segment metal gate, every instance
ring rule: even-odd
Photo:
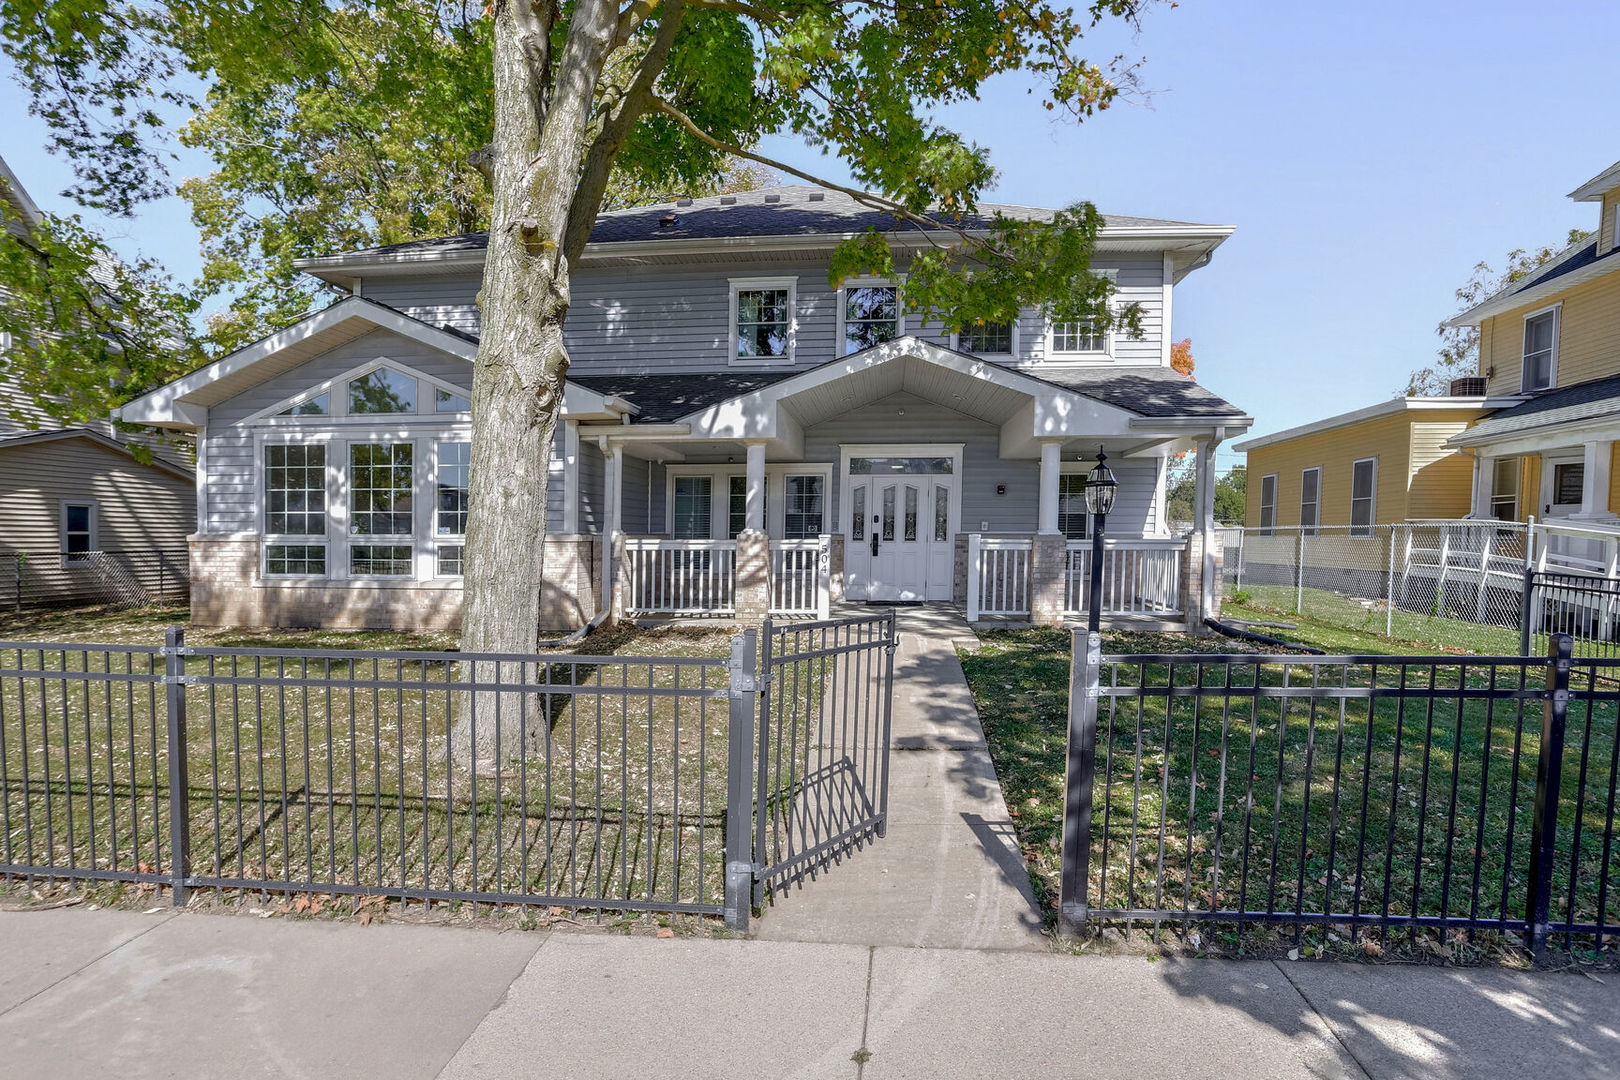
[[[755,903],[761,902],[766,884],[776,891],[811,875],[869,837],[885,833],[888,799],[893,660],[897,639],[893,609],[881,615],[813,622],[765,623],[757,746],[754,855]]]

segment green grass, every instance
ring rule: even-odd
[[[1390,621],[1392,632],[1386,637],[1386,610],[1382,603],[1370,607],[1355,599],[1326,590],[1305,588],[1301,613],[1295,614],[1297,595],[1294,586],[1248,586],[1227,594],[1221,605],[1224,618],[1297,623],[1296,628],[1275,630],[1258,627],[1257,631],[1338,654],[1400,653],[1471,653],[1481,655],[1518,655],[1520,645],[1518,631],[1462,620],[1395,610]]]
[[[1280,910],[1381,911],[1386,901],[1392,913],[1499,915],[1505,877],[1510,919],[1522,915],[1541,712],[1539,704],[1446,700],[1430,711],[1420,700],[1359,700],[1306,702],[1234,697],[1228,709],[1219,698],[1166,697],[1165,686],[1190,687],[1199,676],[1194,665],[1135,665],[1119,668],[1119,684],[1155,687],[1145,699],[1104,699],[1101,709],[1090,889],[1093,908],[1265,908],[1271,895]],[[988,633],[983,648],[962,658],[1038,896],[1049,919],[1055,916],[1060,859],[1069,671],[1068,635],[1060,630]],[[1554,884],[1554,918],[1593,919],[1598,911],[1615,746],[1615,702],[1572,710],[1560,805],[1560,858]],[[1201,926],[1203,945],[1237,951],[1296,943],[1309,953],[1320,950],[1437,951],[1463,959],[1512,943],[1512,935],[1359,934],[1341,922],[1304,931]],[[1108,634],[1105,653],[1251,651],[1224,639]],[[1482,688],[1492,675],[1449,665],[1435,669],[1436,685]],[[1341,673],[1353,685],[1396,686],[1399,672],[1363,666]],[[1262,685],[1283,685],[1280,666],[1260,670]],[[1413,668],[1404,685],[1427,685],[1430,668]],[[1253,667],[1234,674],[1234,686],[1253,682]],[[1496,683],[1518,685],[1518,674],[1498,671]],[[1581,857],[1569,873],[1578,822]],[[1288,684],[1308,683],[1310,676],[1294,668]],[[1601,898],[1611,919],[1615,899]],[[1620,847],[1607,855],[1620,866]]]

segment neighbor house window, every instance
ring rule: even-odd
[[[1321,473],[1320,466],[1303,470],[1302,475],[1300,514],[1300,525],[1306,536],[1314,536],[1320,523],[1319,505],[1320,501]]]
[[[1490,508],[1492,517],[1507,521],[1516,520],[1518,515],[1518,502],[1521,465],[1519,457],[1497,458],[1492,463],[1492,482]]]
[[[784,528],[783,536],[788,539],[816,538],[823,530],[823,491],[825,480],[821,475],[789,475],[785,479]]]
[[[1261,479],[1259,515],[1259,526],[1263,535],[1272,535],[1276,522],[1277,486],[1278,474],[1266,474]]]
[[[734,281],[732,294],[733,358],[737,360],[757,360],[792,359],[795,292],[793,279]]]
[[[1085,497],[1087,475],[1083,473],[1062,473],[1059,478],[1058,529],[1067,539],[1083,539],[1088,537],[1090,522]]]
[[[349,382],[348,411],[352,414],[390,414],[411,413],[416,411],[417,391],[416,379],[388,368],[379,368]]]
[[[1011,354],[1014,350],[1012,325],[1008,323],[982,323],[977,325],[968,325],[963,327],[958,336],[958,351],[976,354]]]
[[[463,573],[464,540],[468,516],[468,489],[470,465],[470,442],[439,442],[436,447],[435,505],[436,573],[441,576],[457,576]]]
[[[1101,353],[1106,351],[1106,334],[1094,318],[1052,323],[1052,353]]]
[[[61,531],[63,563],[86,562],[96,547],[96,508],[94,503],[65,503],[62,508]]]
[[[857,352],[895,339],[901,335],[901,317],[899,288],[893,284],[848,286],[844,289],[842,302],[843,350],[845,354]]]
[[[710,539],[712,527],[712,479],[706,476],[683,476],[674,478],[673,509],[673,534],[676,539]]]
[[[350,546],[350,573],[355,576],[409,576],[412,572],[414,509],[413,484],[414,444],[406,443],[354,443],[349,445],[349,490],[350,500],[349,531],[352,537],[365,539]]]
[[[1375,513],[1377,458],[1357,460],[1353,465],[1350,516],[1350,535],[1357,537],[1372,537]]]
[[[1521,390],[1528,392],[1550,388],[1553,384],[1555,371],[1558,321],[1558,310],[1554,308],[1525,318],[1523,360]]]
[[[296,538],[325,537],[327,526],[326,484],[327,449],[324,444],[306,445],[271,445],[264,447],[264,529],[266,536],[264,573],[271,575],[323,576],[327,573],[325,544]]]

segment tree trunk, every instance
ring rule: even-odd
[[[563,244],[597,78],[615,25],[617,9],[599,1],[576,6],[553,86],[549,86],[551,4],[505,0],[496,4],[493,49],[495,108],[492,217],[480,303],[482,324],[473,382],[473,416],[462,634],[463,651],[532,654],[537,649],[549,465],[568,364],[562,333],[569,302],[569,270]],[[465,697],[456,728],[458,757],[486,759],[493,755],[498,699],[503,753],[544,745],[543,703],[487,690]],[[535,682],[534,665],[472,664],[466,674],[481,683],[508,682],[522,670]]]

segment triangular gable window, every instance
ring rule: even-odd
[[[456,393],[440,388],[435,388],[435,412],[471,412],[470,399],[464,395]]]
[[[297,403],[277,414],[281,416],[322,416],[330,414],[330,395],[328,391]]]
[[[394,414],[415,412],[417,400],[417,380],[387,367],[380,367],[350,381],[348,385],[348,411],[351,415],[362,414]]]

